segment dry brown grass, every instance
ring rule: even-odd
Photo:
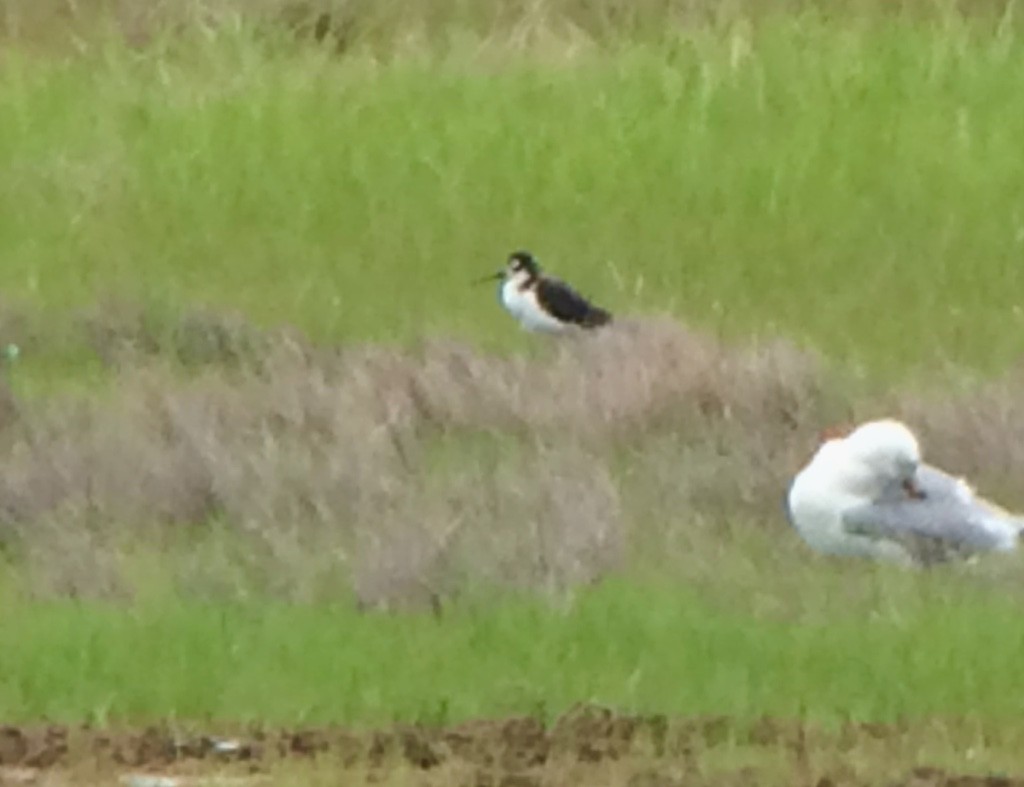
[[[261,335],[239,324],[206,318],[187,346],[201,345],[200,364],[181,352],[181,328],[164,326],[155,340],[135,310],[106,310],[89,335],[115,376],[110,391],[19,402],[0,462],[0,516],[7,549],[26,559],[41,591],[76,594],[124,590],[120,554],[144,546],[173,549],[183,532],[194,542],[175,570],[176,580],[204,592],[265,592],[303,598],[336,593],[348,582],[361,602],[372,606],[411,602],[431,604],[474,583],[561,592],[621,567],[640,528],[627,509],[652,522],[665,513],[658,500],[674,507],[673,520],[692,512],[750,512],[775,496],[794,430],[814,424],[824,394],[816,364],[784,344],[735,351],[668,320],[637,321],[595,336],[553,345],[535,358],[490,356],[456,343],[430,342],[415,352],[371,346],[317,349],[290,335]],[[628,468],[648,455],[659,459],[632,482]],[[638,507],[632,489],[651,504]]]
[[[111,34],[138,48],[169,36],[249,26],[268,32],[294,34],[301,40],[325,42],[338,52],[362,48],[389,51],[448,43],[453,31],[520,47],[552,41],[596,43],[657,38],[695,25],[749,23],[777,12],[808,12],[859,18],[905,17],[935,20],[954,14],[1013,24],[1013,0],[748,0],[599,0],[509,0],[469,3],[464,0],[151,0],[142,4],[131,0],[6,0],[0,13],[0,40],[17,41],[26,45],[87,51],[92,43]]]
[[[156,551],[171,581],[192,593],[217,596],[262,593],[309,600],[352,592],[365,607],[432,606],[473,586],[540,589],[555,595],[591,583],[652,553],[669,566],[727,546],[753,527],[785,528],[781,501],[790,477],[812,449],[818,429],[834,419],[895,413],[920,429],[930,460],[967,475],[1010,504],[1024,503],[1014,484],[1024,412],[1016,377],[956,396],[890,393],[884,400],[857,397],[844,390],[816,360],[783,342],[733,347],[664,317],[627,321],[598,334],[552,342],[532,357],[488,355],[456,342],[430,341],[414,351],[370,345],[318,348],[289,333],[263,334],[235,319],[193,314],[168,323],[126,307],[83,317],[96,353],[109,363],[113,380],[104,391],[9,403],[0,462],[0,537],[39,594],[112,595],[131,592],[133,555]]]

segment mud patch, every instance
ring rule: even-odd
[[[603,707],[579,706],[546,726],[531,716],[474,720],[446,727],[403,725],[367,732],[338,727],[291,729],[248,728],[198,732],[165,724],[136,729],[97,729],[87,726],[0,726],[0,784],[88,784],[100,773],[126,784],[171,787],[221,783],[254,784],[262,782],[304,783],[313,771],[334,784],[339,777],[347,784],[434,784],[509,787],[574,784],[673,787],[677,785],[805,784],[820,787],[881,784],[898,787],[1024,787],[1024,767],[1015,775],[978,767],[955,769],[944,763],[921,763],[920,752],[929,751],[929,740],[949,742],[950,727],[862,724],[825,728],[801,722],[765,718],[751,722],[722,717],[678,718],[621,715]],[[1018,741],[1010,742],[1006,751],[1017,751]]]

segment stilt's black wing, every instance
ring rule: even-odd
[[[561,321],[575,324],[585,328],[597,327],[611,322],[612,316],[609,312],[593,305],[567,284],[557,279],[543,278],[536,283],[536,297],[540,306]]]

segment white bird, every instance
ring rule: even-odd
[[[610,323],[613,317],[609,312],[592,304],[565,282],[542,273],[539,264],[532,254],[526,251],[516,251],[509,255],[505,268],[479,281],[500,280],[499,299],[504,308],[527,330],[534,332],[559,333],[576,328],[593,329]]]
[[[808,545],[821,553],[925,564],[986,552],[1015,550],[1024,528],[1024,520],[977,496],[966,482],[922,461],[918,440],[904,423],[889,419],[867,422],[845,435],[829,433],[812,459],[794,479],[787,496],[787,512],[791,522]]]

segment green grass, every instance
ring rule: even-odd
[[[732,714],[748,720],[765,713],[822,720],[920,718],[928,715],[993,720],[1019,718],[1022,688],[1019,661],[1024,635],[1018,604],[953,577],[920,578],[894,572],[862,570],[831,578],[821,569],[803,573],[802,591],[819,597],[813,602],[826,616],[773,617],[754,614],[756,596],[778,594],[778,582],[745,597],[722,589],[701,595],[677,586],[616,581],[587,593],[562,612],[540,603],[509,599],[461,604],[437,620],[427,615],[366,616],[345,605],[304,607],[271,603],[212,607],[156,595],[128,609],[83,603],[26,604],[7,598],[0,622],[0,703],[7,721],[43,718],[116,722],[154,718],[375,723],[397,719],[439,722],[495,713],[538,713],[549,718],[579,701],[598,701],[625,709],[690,714]]]
[[[655,44],[565,54],[505,53],[498,42],[457,45],[446,55],[340,59],[234,35],[133,55],[115,47],[60,63],[9,55],[0,82],[0,244],[4,297],[43,307],[54,332],[70,309],[112,292],[170,310],[206,304],[237,309],[261,323],[296,323],[318,338],[408,340],[440,331],[499,346],[519,338],[487,289],[469,287],[468,280],[496,268],[513,247],[530,247],[553,269],[620,313],[665,309],[733,336],[778,331],[882,377],[904,376],[942,359],[990,371],[1018,355],[1024,216],[1021,212],[1024,52],[1013,33],[989,34],[967,23],[827,22],[809,14],[775,18],[751,30],[695,31]]]

